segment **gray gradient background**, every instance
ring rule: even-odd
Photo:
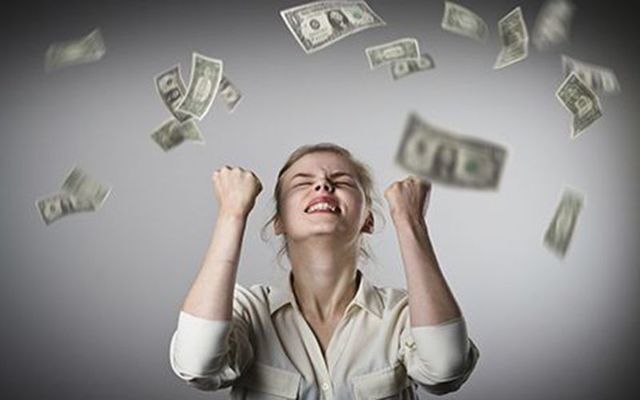
[[[361,32],[315,54],[306,55],[290,35],[277,12],[295,1],[189,2],[66,2],[26,4],[3,11],[1,85],[0,207],[2,273],[0,295],[1,393],[12,399],[124,399],[226,398],[226,392],[206,393],[188,387],[170,372],[167,349],[182,301],[196,273],[212,232],[216,208],[210,181],[211,171],[227,163],[255,170],[265,186],[248,223],[238,281],[245,285],[268,281],[279,273],[274,261],[275,245],[260,241],[259,229],[272,211],[270,197],[278,168],[293,149],[308,142],[333,141],[350,149],[373,167],[379,193],[406,174],[392,162],[408,112],[415,111],[433,123],[507,145],[510,153],[499,192],[460,191],[435,185],[427,218],[439,260],[467,318],[470,334],[482,351],[475,373],[460,391],[448,397],[463,399],[582,399],[629,398],[634,388],[639,344],[638,158],[638,57],[633,14],[610,3],[597,5],[578,1],[571,46],[543,54],[532,48],[528,60],[499,71],[491,70],[498,51],[496,21],[518,4],[522,6],[530,31],[542,2],[464,1],[488,22],[492,35],[485,45],[440,30],[442,1],[370,1],[371,5],[389,25]],[[178,62],[188,80],[192,50],[225,60],[225,71],[246,96],[232,115],[219,100],[200,124],[208,142],[203,146],[185,144],[165,155],[148,137],[168,115],[153,86],[153,75]],[[622,85],[622,94],[603,98],[604,116],[574,142],[569,137],[570,116],[553,95],[561,80],[560,50],[579,59],[614,68]],[[77,163],[115,188],[100,212],[69,217],[46,228],[33,202],[58,189],[69,169]],[[393,82],[387,69],[369,71],[364,47],[412,35],[435,60],[437,69]],[[542,246],[542,237],[566,184],[582,190],[587,201],[566,259],[559,260]],[[42,62],[48,43],[82,36],[95,27],[101,27],[108,50],[102,61],[45,74]],[[405,286],[393,224],[387,223],[372,238],[379,264],[366,269],[374,283]]]

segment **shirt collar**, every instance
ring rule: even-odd
[[[348,306],[345,313],[349,311],[354,304],[382,319],[383,308],[383,304],[379,294],[373,286],[358,268],[356,272],[360,280],[358,288],[354,297]],[[290,305],[296,309],[300,310],[294,298],[291,280],[292,280],[293,273],[290,269],[285,278],[273,285],[267,297],[269,302],[270,314],[272,315],[283,306]]]

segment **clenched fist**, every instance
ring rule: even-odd
[[[256,175],[252,172],[239,167],[225,166],[213,172],[212,179],[214,185],[215,195],[219,204],[219,213],[241,217],[246,217],[254,206],[255,200],[262,189],[262,184]]]
[[[384,196],[388,203],[391,216],[394,221],[398,218],[409,218],[412,220],[423,220],[428,206],[429,198],[431,191],[431,182],[426,182],[415,176],[409,176],[403,180],[395,182],[388,187],[384,192]]]

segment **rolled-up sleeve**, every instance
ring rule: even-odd
[[[463,318],[454,319],[438,325],[411,327],[407,318],[405,326],[400,337],[401,355],[410,378],[421,387],[432,394],[444,394],[458,390],[463,383],[468,379],[476,364],[479,357],[479,352],[475,344],[468,338],[466,324]]]
[[[172,370],[180,378],[198,389],[211,391],[230,386],[242,373],[253,360],[254,353],[249,334],[248,322],[234,309],[234,315],[232,321],[215,321],[203,319],[181,311],[179,315],[177,328],[171,339],[170,346],[170,362]]]

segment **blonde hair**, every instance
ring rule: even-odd
[[[363,189],[365,200],[365,204],[375,216],[375,221],[381,221],[382,225],[386,223],[383,213],[381,212],[382,206],[374,186],[373,177],[369,167],[364,163],[354,157],[350,151],[336,144],[327,142],[301,146],[291,153],[287,160],[278,173],[272,201],[275,201],[275,209],[273,214],[263,226],[261,230],[261,239],[268,242],[269,238],[266,232],[280,214],[282,210],[281,207],[280,197],[282,189],[282,183],[281,178],[294,163],[304,156],[312,153],[323,152],[330,152],[341,156],[351,164],[355,171],[356,177]],[[376,263],[376,259],[369,245],[363,236],[361,235],[358,261],[364,264],[369,261]],[[282,239],[276,256],[278,265],[282,267],[282,257],[287,254],[287,246],[286,239]]]

